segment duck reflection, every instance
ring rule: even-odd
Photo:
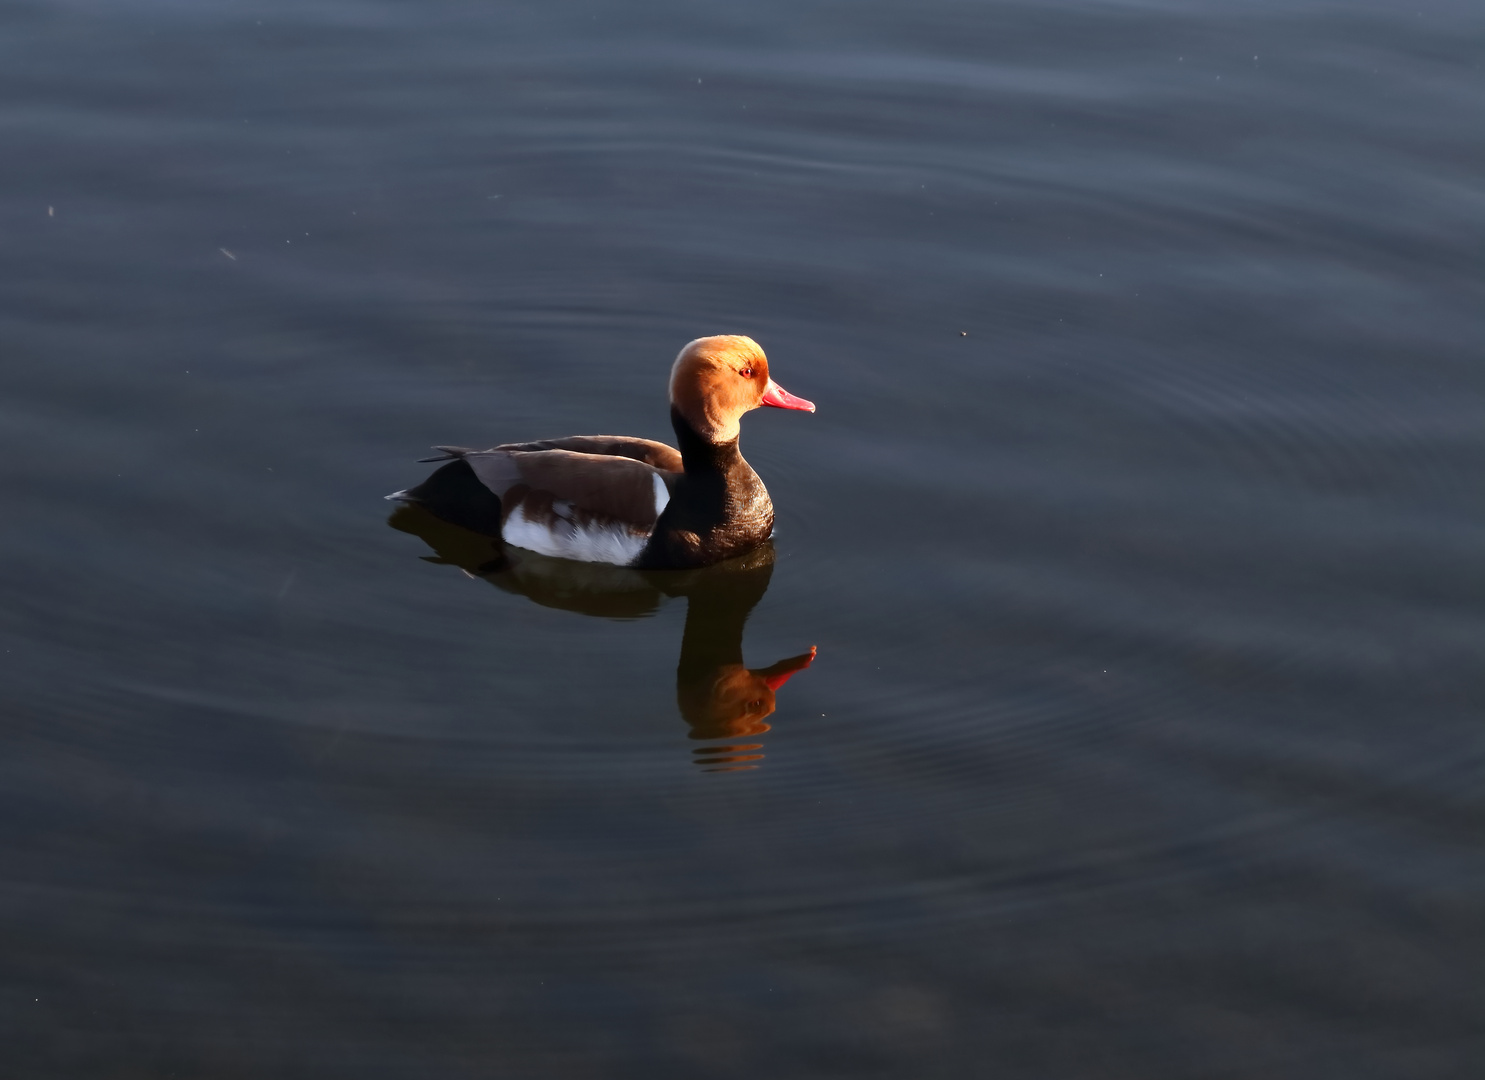
[[[677,704],[693,739],[711,744],[694,750],[695,763],[707,772],[755,768],[763,758],[762,743],[754,740],[771,729],[766,719],[776,710],[776,693],[793,674],[809,666],[816,654],[815,648],[760,669],[749,669],[743,664],[742,641],[746,619],[768,588],[774,564],[774,549],[769,542],[741,557],[701,569],[686,571],[644,572],[622,567],[556,559],[504,545],[500,540],[447,523],[417,505],[402,505],[388,517],[389,526],[419,537],[435,552],[424,560],[457,567],[508,592],[524,595],[539,604],[599,617],[634,618],[654,612],[666,597],[686,597],[688,605],[677,671]]]

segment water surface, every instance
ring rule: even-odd
[[[1467,3],[707,3],[539,4],[76,1],[10,4],[0,15],[0,430],[6,499],[0,620],[0,1028],[11,1077],[1465,1077],[1485,1066],[1481,827],[1485,647],[1484,156],[1485,16]],[[668,439],[664,375],[683,342],[720,331],[757,337],[781,382],[821,411],[749,415],[742,446],[780,514],[771,552],[694,580],[596,577],[393,512],[380,496],[420,479],[425,448],[605,431]],[[752,680],[814,647],[818,658],[764,696]]]

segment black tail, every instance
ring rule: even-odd
[[[397,494],[394,498],[420,504],[442,520],[485,535],[496,536],[501,535],[502,511],[500,499],[478,479],[473,470],[462,458],[463,451],[449,446],[447,456],[425,460],[447,462],[420,484]]]

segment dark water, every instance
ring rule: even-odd
[[[1485,366],[1485,9],[1474,3],[577,3],[13,1],[0,9],[0,397],[4,491],[0,809],[0,1064],[5,1077],[1471,1077],[1485,1071]],[[682,580],[593,576],[534,558],[502,564],[488,541],[390,510],[381,495],[421,478],[424,448],[604,431],[668,438],[664,374],[681,343],[717,331],[753,334],[782,383],[821,411],[749,416],[742,443],[780,510],[775,548],[746,565]],[[756,673],[814,647],[819,657],[765,700]]]

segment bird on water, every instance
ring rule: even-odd
[[[686,569],[708,565],[745,553],[766,541],[773,532],[774,510],[765,485],[739,452],[740,418],[760,405],[814,412],[814,404],[787,392],[770,378],[767,358],[757,343],[747,336],[719,335],[693,340],[682,349],[672,367],[669,386],[671,420],[679,448],[639,437],[593,435],[506,444],[485,450],[440,445],[438,456],[421,460],[442,463],[422,484],[387,496],[390,500],[420,504],[440,518],[476,531],[501,536],[507,543],[549,556],[645,569]]]

